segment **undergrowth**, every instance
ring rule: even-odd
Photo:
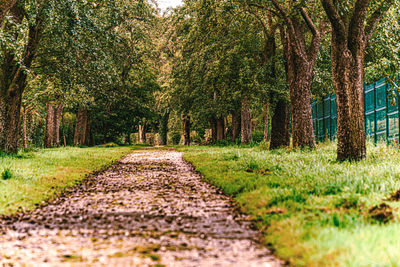
[[[265,145],[251,148],[229,147],[199,147],[181,148],[185,153],[184,158],[193,163],[197,170],[203,174],[206,180],[221,188],[225,193],[234,196],[244,212],[250,214],[265,234],[266,243],[270,245],[278,256],[296,266],[398,266],[400,262],[400,203],[396,193],[400,188],[400,149],[382,144],[368,144],[368,156],[366,160],[358,162],[336,162],[336,143],[330,142],[324,144],[320,144],[316,150],[305,150],[283,149],[272,151],[265,150]]]

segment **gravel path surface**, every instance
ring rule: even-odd
[[[252,222],[235,210],[230,199],[224,196],[203,181],[182,158],[181,152],[146,150],[136,152],[126,157],[104,173],[89,178],[82,184],[51,203],[32,212],[11,217],[0,218],[0,266],[169,266],[281,266],[280,262],[273,258],[268,250],[257,242],[260,237],[259,232],[255,231]]]

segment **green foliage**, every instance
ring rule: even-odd
[[[5,168],[2,173],[1,176],[3,180],[8,180],[12,178],[13,178],[13,174],[10,168]]]
[[[177,132],[172,132],[171,135],[172,144],[174,145],[178,145],[180,143],[181,139],[181,133]]]

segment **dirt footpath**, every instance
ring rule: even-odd
[[[126,157],[104,173],[92,177],[55,201],[28,214],[21,214],[15,217],[5,217],[0,220],[0,266],[173,266],[281,266],[280,262],[273,258],[268,250],[257,242],[260,236],[250,221],[235,211],[229,198],[222,195],[214,188],[203,181],[182,158],[182,152],[146,150],[136,152]]]

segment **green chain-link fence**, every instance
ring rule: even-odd
[[[382,140],[386,140],[389,142],[399,143],[399,135],[400,131],[399,126],[399,121],[400,117],[398,101],[398,94],[397,90],[392,90],[391,85],[383,79],[370,85],[364,86],[364,104],[366,128],[366,136],[375,142]],[[313,123],[315,135],[318,141],[322,141],[328,138],[335,138],[337,131],[337,112],[336,95],[331,94],[322,100],[316,100],[312,102],[312,107]]]

